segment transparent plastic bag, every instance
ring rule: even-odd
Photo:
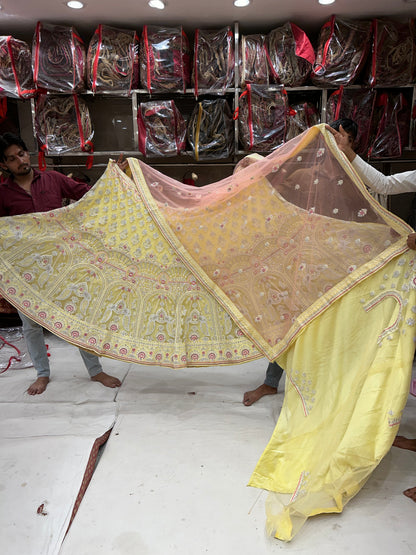
[[[342,87],[330,95],[327,102],[326,111],[326,118],[328,123],[340,119],[349,118],[356,122],[358,126],[358,133],[354,145],[354,149],[357,154],[362,156],[367,154],[372,123],[372,120],[376,98],[376,91],[373,89],[346,89]]]
[[[226,99],[203,100],[197,103],[189,120],[187,130],[188,140],[193,150],[195,159],[197,160],[220,159],[227,158],[232,155],[234,148],[233,120],[231,110]]]
[[[261,85],[247,84],[246,90],[240,95],[240,100],[238,113],[239,131],[239,136],[241,144],[244,150],[248,151],[267,152],[274,150],[284,142],[286,133],[288,106],[287,94],[282,87],[275,90],[268,90],[268,85]]]
[[[36,101],[35,108],[35,116],[34,120],[36,136],[42,152],[51,155],[59,155],[73,151],[93,151],[92,140],[94,133],[89,111],[88,107],[84,100],[76,95],[39,95]]]
[[[33,79],[32,62],[32,56],[30,47],[23,41],[16,39],[11,36],[0,36],[0,94],[3,96],[19,98],[28,98],[33,97],[36,92]]]
[[[369,59],[369,63],[365,70],[366,78],[366,82],[372,87],[376,86],[383,87],[405,85],[413,81],[415,69],[416,48],[414,34],[413,19],[403,23],[389,20],[373,19],[373,28],[372,53]]]
[[[265,35],[259,34],[254,34],[252,35],[242,35],[240,46],[239,61],[240,83],[243,87],[246,83],[259,84],[269,84],[269,69],[265,45]]]
[[[372,159],[395,158],[400,157],[404,147],[408,144],[410,113],[410,109],[403,93],[395,93],[379,91],[377,95],[374,116],[375,123],[373,137],[371,140],[368,152],[368,157]]]
[[[117,28],[99,24],[90,41],[87,54],[87,81],[89,89],[96,93],[114,93],[122,95],[129,95],[134,88],[138,86],[137,80],[138,48],[138,38],[136,31]]]
[[[266,38],[266,45],[271,73],[276,83],[290,87],[299,86],[306,82],[310,75],[315,59],[314,49],[310,41],[305,32],[293,23],[289,22],[271,31]]]
[[[227,88],[234,86],[234,36],[231,27],[228,26],[218,30],[195,29],[193,71],[192,76],[196,97],[201,90],[217,93],[224,93]]]
[[[70,93],[81,92],[85,90],[86,57],[84,43],[74,28],[69,26],[49,24],[38,22],[33,40],[32,58],[35,88],[55,92]]]
[[[140,152],[147,157],[161,157],[176,156],[186,149],[186,122],[173,100],[167,100],[165,101],[152,101],[141,103],[138,112],[139,146]]]
[[[142,86],[150,92],[179,91],[185,92],[186,87],[190,82],[190,49],[188,39],[182,27],[162,27],[150,25],[144,25],[140,43],[140,79]]]
[[[367,59],[370,50],[371,34],[372,29],[371,21],[355,21],[333,15],[321,28],[316,53],[316,59],[311,76],[312,82],[318,86],[333,85],[339,86],[352,84],[359,76]]]
[[[286,142],[307,130],[309,128],[320,123],[320,117],[317,106],[311,102],[304,101],[306,102],[301,102],[291,105],[288,112],[286,137],[285,138]]]
[[[26,342],[23,335],[22,327],[13,327],[9,328],[0,328],[0,375],[8,370],[14,370],[32,367],[33,363],[27,350]]]

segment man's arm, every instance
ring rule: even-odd
[[[89,184],[72,179],[72,178],[58,172],[52,171],[50,173],[56,174],[54,178],[58,182],[61,192],[62,197],[77,201],[82,198],[85,193],[89,191],[91,187]]]
[[[351,146],[348,135],[341,125],[338,132],[329,126],[325,126],[334,136],[338,146],[352,164],[362,180],[371,190],[381,194],[398,194],[408,192],[416,192],[416,170],[394,174],[387,176],[377,170],[356,155]]]
[[[391,195],[409,192],[416,192],[416,170],[394,174],[389,176],[386,176],[367,163],[358,156],[355,156],[352,165],[366,185],[372,190],[378,193]]]
[[[61,190],[63,192],[63,196],[72,200],[78,200],[93,186],[86,183],[79,182],[63,174],[58,174],[63,178],[60,180]],[[119,155],[119,156],[116,162],[119,167],[124,173],[128,167],[128,162],[125,158],[123,153]]]

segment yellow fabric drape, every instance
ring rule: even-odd
[[[275,431],[250,480],[249,485],[272,491],[267,502],[268,530],[282,540],[291,540],[307,518],[320,513],[341,512],[346,503],[357,493],[390,448],[399,426],[402,413],[408,397],[414,351],[416,310],[415,261],[414,253],[407,253],[393,259],[383,268],[351,290],[311,323],[279,360],[287,374],[284,402]]]

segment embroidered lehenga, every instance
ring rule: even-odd
[[[0,219],[0,288],[6,298],[26,314],[66,340],[104,356],[146,364],[176,367],[242,363],[260,357],[279,361],[287,372],[285,399],[277,427],[250,480],[250,485],[272,491],[267,509],[269,530],[279,538],[289,541],[308,517],[323,512],[338,512],[356,494],[392,444],[407,397],[414,350],[416,302],[414,276],[414,253],[407,250],[406,237],[412,229],[373,200],[322,124],[308,130],[267,157],[248,156],[229,179],[200,188],[181,184],[135,159],[129,159],[131,178],[124,175],[112,161],[101,179],[79,202],[55,211]]]

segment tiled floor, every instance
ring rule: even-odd
[[[121,389],[111,390],[89,380],[76,349],[49,335],[53,379],[44,395],[29,397],[24,391],[34,378],[34,369],[10,370],[0,375],[1,450],[0,507],[0,552],[9,555],[111,555],[171,555],[228,554],[259,555],[281,552],[312,555],[343,554],[367,555],[416,553],[416,504],[401,494],[404,488],[416,485],[416,453],[392,448],[363,489],[339,515],[322,515],[309,520],[292,542],[286,544],[268,536],[265,531],[265,504],[268,493],[245,486],[274,428],[283,398],[282,394],[265,398],[249,408],[241,404],[244,391],[262,383],[266,366],[265,360],[234,367],[177,370],[131,365],[104,359],[104,369],[124,380]],[[115,422],[114,427],[68,534],[64,537],[92,444]],[[413,438],[416,434],[416,398],[410,395],[400,432]]]

